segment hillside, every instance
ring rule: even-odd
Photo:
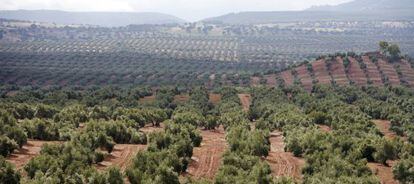
[[[375,52],[362,55],[340,55],[325,57],[323,57],[316,61],[304,64],[282,72],[275,76],[278,80],[278,85],[283,84],[287,86],[291,86],[295,84],[298,84],[310,91],[315,84],[335,84],[341,86],[353,84],[360,87],[370,85],[381,87],[384,86],[403,86],[414,87],[414,64],[406,59],[402,59],[398,61],[391,62],[385,57]]]
[[[104,26],[109,27],[120,26],[124,26],[134,24],[177,24],[184,23],[185,21],[174,16],[165,14],[157,13],[148,13],[118,12],[70,12],[50,10],[18,10],[14,11],[0,11],[0,18],[20,20],[24,20],[40,22],[47,22],[61,24],[82,24]]]
[[[335,6],[318,6],[310,8],[304,11],[257,12],[246,12],[232,13],[217,17],[215,17],[203,20],[205,22],[209,22],[231,24],[263,24],[270,23],[293,22],[322,21],[361,21],[384,20],[414,20],[414,1],[410,0],[356,0],[351,2],[342,4]]]
[[[355,11],[373,11],[394,10],[414,10],[414,1],[410,0],[356,0],[350,2],[341,4],[334,6],[315,6],[308,9],[306,10],[311,11],[342,11],[346,12]]]

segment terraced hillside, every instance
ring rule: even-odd
[[[414,74],[413,63],[404,59],[397,60],[392,62],[384,56],[379,55],[379,58],[369,54],[359,56],[356,55],[352,56],[342,55],[326,57],[310,63],[306,63],[282,72],[279,74],[281,81],[282,79],[287,87],[295,84],[293,78],[299,79],[301,85],[309,91],[314,84],[334,84],[342,86],[353,84],[357,86],[364,86],[368,85],[379,86],[401,86],[414,87]],[[293,72],[295,76],[291,76]]]

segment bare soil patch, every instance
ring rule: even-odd
[[[251,86],[255,87],[256,86],[260,85],[260,77],[251,77],[250,80]]]
[[[330,75],[329,74],[328,69],[327,69],[325,60],[319,60],[312,63],[313,72],[315,76],[315,77],[318,81],[318,83],[323,84],[331,84],[331,79],[332,79]]]
[[[6,160],[16,166],[17,169],[22,169],[31,159],[40,154],[41,148],[44,144],[55,144],[60,142],[54,141],[46,141],[32,140],[28,140],[26,144],[21,148],[16,150],[10,155],[6,158]]]
[[[391,125],[390,121],[384,120],[373,120],[373,122],[384,135],[386,137],[390,139],[395,139],[393,138],[397,137],[396,133],[390,130]]]
[[[368,56],[363,56],[363,63],[366,65],[367,69],[367,73],[369,78],[373,85],[378,86],[383,86],[383,83],[381,75],[376,65],[370,60]]]
[[[395,161],[388,161],[388,165],[390,166],[385,166],[381,164],[377,163],[368,163],[368,166],[375,175],[380,179],[381,183],[382,184],[396,184],[400,183],[398,181],[394,179],[394,176],[392,172],[392,167],[395,163]]]
[[[251,95],[249,94],[238,94],[238,98],[239,97],[244,111],[247,111],[245,112],[249,111],[249,109],[251,101],[250,102],[251,98]]]
[[[332,76],[336,83],[337,84],[342,86],[347,85],[349,85],[349,81],[345,72],[345,69],[343,64],[343,60],[341,57],[337,57],[336,60],[334,60],[331,62],[330,69]]]
[[[275,87],[277,84],[276,75],[272,74],[274,75],[266,75],[263,77],[267,80],[266,81],[267,86],[271,87]]]
[[[174,102],[178,103],[182,102],[180,103],[183,103],[189,100],[190,96],[188,94],[184,94],[182,95],[178,95],[174,96]]]
[[[155,101],[156,96],[154,95],[150,96],[147,96],[140,99],[139,98],[139,103],[150,103]]]
[[[367,80],[366,76],[364,72],[361,68],[357,60],[351,57],[348,57],[349,61],[350,61],[348,71],[348,76],[352,82],[353,81],[357,86],[363,86],[367,85]]]
[[[283,141],[284,138],[282,132],[278,131],[275,131],[271,133],[270,141],[271,145],[271,149],[267,158],[266,159],[270,166],[272,171],[272,174],[276,177],[291,177],[299,181],[303,178],[302,177],[301,170],[305,163],[304,159],[296,157],[290,152],[285,152],[284,149],[285,145]]]
[[[116,166],[120,168],[123,171],[131,164],[133,159],[138,152],[146,149],[147,145],[142,145],[122,144],[116,144],[111,154],[105,157],[104,161],[96,165],[97,169],[103,170],[112,166]]]
[[[323,125],[319,124],[316,126],[320,127],[318,128],[325,132],[331,132],[332,131],[331,127],[330,127],[326,125]]]
[[[199,178],[214,179],[214,177],[217,172],[220,165],[222,161],[222,156],[225,151],[227,147],[225,136],[225,130],[221,127],[216,130],[203,130],[201,133],[203,139],[200,147],[194,148],[193,153],[192,161],[190,163],[186,174],[194,178]]]
[[[386,61],[382,59],[379,59],[378,64],[379,67],[382,72],[387,76],[389,81],[392,86],[397,86],[401,84],[400,81],[398,74],[392,65]]]
[[[165,126],[163,126],[165,125],[161,123],[159,127],[153,126],[152,124],[148,124],[144,127],[143,127],[138,130],[148,134],[149,133],[163,131]]]
[[[310,91],[312,90],[313,82],[313,80],[310,74],[309,73],[306,65],[301,65],[300,67],[296,68],[298,78],[299,78],[305,90]]]
[[[220,103],[222,95],[221,97],[221,94],[217,94],[211,93],[209,95],[209,100],[212,104],[216,105],[216,104]]]
[[[402,60],[397,64],[394,65],[399,65],[399,67],[401,71],[403,78],[408,84],[410,87],[414,87],[414,70],[408,62],[409,61],[403,60]]]
[[[292,86],[294,82],[294,76],[292,75],[292,71],[290,70],[286,70],[288,71],[285,71],[281,73],[280,74],[281,78],[285,81],[285,85],[288,86]]]

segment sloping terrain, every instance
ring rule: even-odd
[[[377,11],[393,9],[413,9],[414,7],[414,1],[410,0],[355,0],[348,2],[344,3],[334,6],[315,6],[308,9],[308,11],[349,11],[347,12],[354,11]]]
[[[194,148],[193,153],[192,160],[189,165],[187,171],[188,175],[194,178],[199,178],[214,179],[214,177],[217,172],[221,162],[222,155],[226,149],[227,145],[226,142],[224,129],[221,127],[216,130],[203,130],[201,133],[203,139],[200,147]]]
[[[264,77],[266,81],[266,85],[270,87],[275,87],[277,84],[277,79],[276,81],[277,76],[275,75],[265,75]]]
[[[358,86],[362,86],[367,85],[368,80],[367,80],[366,76],[367,76],[361,68],[360,65],[356,59],[351,57],[348,57],[349,61],[350,61],[349,65],[348,74],[349,79],[353,82]]]
[[[410,87],[414,87],[414,70],[408,62],[409,61],[403,60],[401,62],[393,64],[401,71],[402,77],[403,78],[402,80],[406,82]]]
[[[331,84],[331,77],[329,74],[328,70],[326,66],[325,60],[319,60],[314,62],[313,61],[312,66],[315,77],[318,82],[318,83],[323,84]]]
[[[288,71],[285,71],[281,73],[280,72],[280,77],[285,81],[285,85],[289,85],[287,86],[293,85],[294,81],[294,76],[293,76],[291,71],[290,70],[286,70]]]
[[[306,90],[310,91],[312,88],[313,84],[313,80],[309,73],[306,65],[299,66],[301,67],[296,68],[297,76],[301,82],[301,83]]]
[[[363,56],[363,63],[365,64],[367,72],[366,70],[366,72],[369,78],[373,85],[378,86],[383,86],[383,83],[381,75],[376,65],[370,60],[368,56]]]
[[[382,59],[379,59],[378,62],[379,69],[381,70],[383,74],[387,77],[389,82],[392,86],[396,86],[400,85],[400,80],[398,75],[394,68],[391,64],[387,62]]]
[[[105,12],[70,12],[50,10],[12,10],[8,11],[0,11],[0,18],[12,19],[17,20],[22,20],[44,22],[62,24],[79,24],[94,25],[111,27],[116,26],[125,26],[133,24],[173,24],[184,23],[185,21],[176,17],[169,15],[158,13],[147,13]]]
[[[313,62],[311,62],[312,68],[312,72],[308,73],[306,66],[305,64],[289,70],[284,71],[279,74],[287,86],[293,85],[293,81],[292,70],[296,72],[298,78],[302,83],[306,90],[311,90],[313,85],[311,76],[314,76],[318,84],[331,84],[332,79],[337,85],[344,86],[352,83],[358,86],[365,86],[369,84],[380,87],[385,85],[398,86],[402,85],[412,87],[414,86],[414,71],[409,61],[402,59],[398,61],[390,62],[382,56],[377,60],[375,62],[371,60],[369,56],[365,55],[361,57],[348,57],[349,64],[345,67],[343,58],[339,56],[332,60],[321,59]]]
[[[337,84],[343,86],[348,85],[349,83],[349,81],[345,72],[345,71],[342,58],[341,57],[337,57],[337,58],[333,60],[330,62],[330,66],[329,71],[330,69],[333,78],[336,83]]]
[[[268,156],[266,159],[270,166],[272,171],[272,175],[276,177],[283,177],[281,176],[291,177],[299,181],[302,177],[301,172],[302,167],[304,166],[305,162],[304,160],[300,158],[294,157],[292,153],[284,151],[283,133],[278,131],[273,131],[270,138],[271,148]]]

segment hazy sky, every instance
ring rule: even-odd
[[[157,12],[171,14],[190,21],[199,20],[203,18],[225,14],[232,12],[249,11],[271,11],[294,10],[301,10],[309,7],[313,5],[333,5],[350,1],[352,0],[0,0],[0,9],[4,10],[27,9],[50,9],[72,11],[125,11],[148,12]]]

